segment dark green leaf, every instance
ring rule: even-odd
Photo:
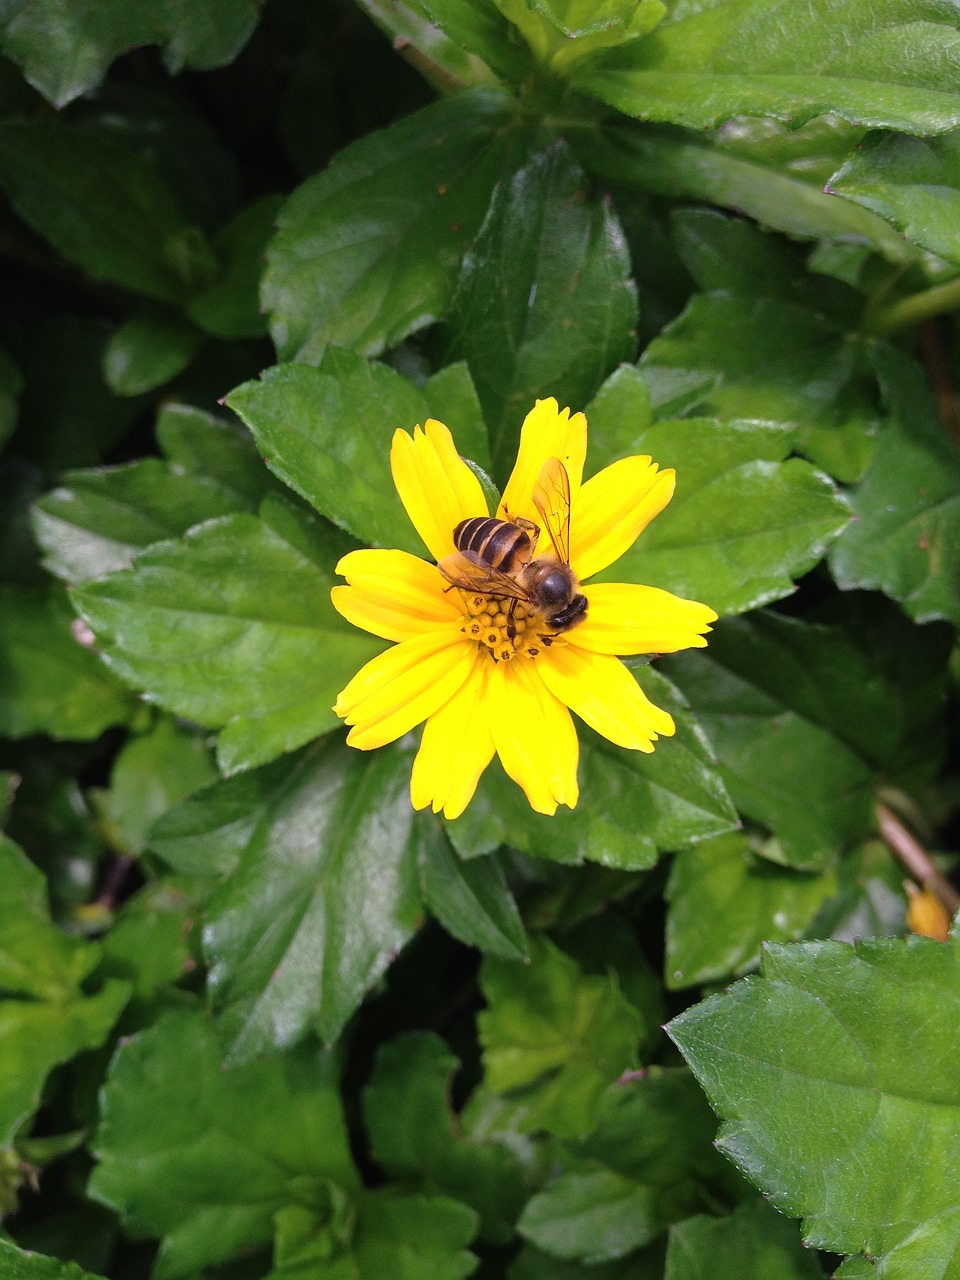
[[[192,931],[196,942],[197,922],[193,917],[192,906],[184,893],[167,884],[155,880],[123,904],[112,927],[102,941],[103,971],[109,976],[122,978],[133,986],[133,1000],[147,1001],[162,988],[183,978],[197,964],[188,941]]]
[[[277,233],[270,246],[262,296],[280,357],[314,363],[331,342],[372,355],[438,318],[447,309],[460,259],[480,224],[499,171],[511,109],[509,98],[489,90],[473,90],[449,97],[348,147],[326,170],[305,182],[280,211]]]
[[[631,358],[635,352],[636,298],[625,239],[611,207],[588,196],[585,176],[562,142],[539,155],[495,193],[486,221],[464,265],[450,322],[455,352],[467,359],[489,425],[494,479],[503,482],[513,461],[520,424],[538,397],[554,394],[562,407],[581,408],[619,361]]]
[[[82,1269],[73,1262],[65,1262],[58,1258],[46,1256],[30,1251],[24,1251],[0,1237],[0,1265],[7,1280],[103,1280],[100,1276]]]
[[[575,85],[632,116],[707,129],[738,115],[765,115],[797,124],[830,112],[852,122],[916,133],[944,131],[960,124],[960,102],[952,69],[960,34],[956,10],[938,0],[884,0],[870,7],[833,0],[813,0],[807,7],[771,5],[768,0],[717,0],[711,4],[680,7],[647,38],[612,52],[574,75]]]
[[[955,1070],[960,956],[956,945],[916,938],[867,940],[853,947],[833,942],[767,947],[760,977],[746,979],[674,1019],[668,1028],[722,1118],[719,1146],[788,1216],[802,1217],[806,1242],[841,1253],[867,1252],[876,1259],[905,1244],[913,1267],[890,1269],[891,1276],[949,1275],[933,1265],[955,1255],[957,1243],[958,1105]]]
[[[104,351],[104,377],[108,385],[119,396],[137,395],[161,386],[183,371],[190,364],[204,337],[195,327],[172,312],[148,308],[117,329]]]
[[[224,1072],[220,1046],[211,1023],[198,1011],[169,1014],[147,1030],[123,1042],[114,1060],[102,1100],[102,1119],[94,1142],[99,1161],[91,1182],[91,1194],[120,1213],[133,1235],[163,1237],[154,1275],[160,1280],[192,1275],[205,1266],[227,1260],[241,1250],[270,1242],[273,1215],[280,1207],[321,1188],[328,1179],[351,1191],[357,1186],[337,1086],[335,1058],[310,1046]]]
[[[516,38],[514,30],[492,0],[412,0],[415,12],[422,13],[443,30],[452,41],[482,58],[493,71],[508,83],[520,84],[533,68],[533,59],[527,46]]]
[[[878,437],[873,460],[860,485],[851,493],[851,506],[856,519],[844,532],[831,553],[831,569],[841,588],[876,587],[898,601],[919,622],[940,618],[960,623],[960,452],[945,436],[920,370],[904,356],[889,348],[878,348],[875,367],[892,416]]]
[[[531,940],[531,960],[526,966],[490,957],[485,959],[480,981],[488,1007],[477,1019],[483,1049],[487,1086],[495,1092],[513,1094],[522,1105],[522,1131],[544,1130],[565,1137],[583,1136],[594,1127],[601,1096],[609,1084],[636,1063],[636,1045],[643,1030],[640,1015],[621,993],[615,975],[586,976],[575,961],[542,936]]]
[[[486,472],[491,469],[489,440],[477,392],[466,364],[460,361],[446,366],[427,380],[422,389],[430,409],[430,415],[448,425],[453,433],[461,455],[476,463]]]
[[[0,348],[0,445],[4,444],[13,431],[17,420],[19,399],[23,388],[23,377],[11,357],[4,349]]]
[[[476,1232],[476,1216],[465,1204],[440,1196],[399,1196],[392,1187],[365,1193],[359,1200],[357,1221],[349,1258],[318,1262],[312,1274],[321,1280],[382,1280],[386,1275],[396,1280],[462,1280],[477,1267],[477,1258],[466,1249]],[[282,1273],[271,1280],[282,1280]]]
[[[828,190],[888,220],[910,241],[929,251],[956,263],[960,262],[960,252],[955,231],[960,210],[960,140],[955,132],[942,137],[914,138],[896,134],[879,134],[868,137],[830,180]]]
[[[481,1215],[481,1236],[492,1241],[508,1242],[526,1194],[517,1161],[503,1144],[473,1140],[461,1134],[457,1120],[450,1108],[449,1093],[450,1081],[459,1064],[442,1039],[432,1033],[411,1032],[384,1045],[379,1052],[371,1080],[364,1093],[364,1115],[374,1158],[391,1177],[410,1179],[425,1190],[438,1190],[468,1204]]]
[[[481,857],[465,861],[461,860],[451,847],[443,828],[436,819],[425,817],[417,825],[417,845],[420,880],[424,903],[451,934],[466,944],[508,959],[523,959],[527,954],[526,932],[502,869],[495,856]]]
[[[162,301],[176,303],[209,278],[216,266],[202,229],[187,222],[155,160],[123,132],[92,123],[34,120],[4,122],[0,127],[0,182],[20,216],[70,261],[94,277]]]
[[[575,810],[562,809],[551,819],[533,812],[521,792],[494,766],[483,776],[476,797],[464,815],[446,827],[455,848],[466,857],[495,850],[502,843],[555,861],[576,863],[588,858],[609,867],[638,870],[654,865],[661,849],[679,849],[732,828],[737,816],[715,767],[712,755],[672,686],[657,672],[648,667],[634,673],[651,699],[671,712],[677,725],[677,737],[660,741],[652,755],[624,750],[578,725],[581,742],[580,781],[583,799]]]
[[[414,931],[418,912],[415,854],[410,838],[413,813],[408,799],[410,751],[396,746],[365,754],[348,749],[337,736],[303,755],[274,795],[248,841],[237,867],[211,902],[204,940],[211,963],[210,982],[222,1032],[230,1046],[231,1060],[248,1061],[259,1053],[297,1043],[312,1029],[326,1041],[334,1041],[362,998]]]
[[[723,980],[751,969],[758,961],[762,941],[786,941],[800,938],[820,907],[837,892],[837,877],[832,871],[818,876],[794,871],[757,856],[747,839],[738,833],[705,842],[675,858],[667,890],[669,906],[664,967],[668,987],[679,988]]]
[[[84,995],[80,985],[98,963],[98,947],[65,935],[50,922],[44,877],[8,838],[0,837],[0,1013],[4,1050],[0,1067],[0,1145],[9,1146],[20,1127],[39,1106],[42,1087],[49,1070],[82,1051],[99,1047],[109,1034],[130,994],[127,982],[107,981],[95,995]]]
[[[205,332],[227,339],[260,337],[266,333],[267,322],[260,308],[259,292],[266,250],[281,203],[280,196],[267,196],[247,206],[213,239],[213,248],[223,264],[222,273],[210,286],[193,297],[186,308],[187,314]]]
[[[0,733],[17,739],[39,731],[57,739],[89,740],[98,737],[108,726],[126,723],[132,711],[133,701],[103,667],[82,636],[72,628],[72,616],[60,587],[53,585],[45,589],[0,585]]]
[[[135,46],[158,43],[164,45],[164,62],[174,73],[188,66],[200,68],[219,66],[232,60],[245,43],[257,22],[256,0],[144,0],[71,0],[67,6],[55,0],[37,0],[33,4],[15,0],[3,9],[1,43],[5,54],[22,67],[26,78],[56,106],[62,106],[100,83],[114,58]]]
[[[761,146],[755,154],[739,154],[740,133],[721,131],[707,139],[684,131],[618,125],[573,137],[582,164],[604,180],[670,197],[693,198],[749,216],[761,225],[798,237],[855,242],[871,246],[892,262],[902,262],[909,254],[900,237],[879,217],[824,194],[821,182],[812,182],[807,156],[801,165],[791,164],[792,156],[778,164],[769,141],[773,123],[767,119]],[[844,153],[854,140],[847,137]]]
[[[671,1226],[664,1280],[771,1280],[819,1280],[823,1274],[813,1253],[803,1250],[796,1226],[774,1212],[758,1200],[748,1200],[739,1205],[730,1216],[720,1218],[701,1214]]]
[[[568,1167],[529,1201],[518,1226],[523,1235],[554,1256],[594,1263],[623,1256],[658,1236],[670,1223],[684,1219],[706,1203],[716,1204],[718,1195],[728,1199],[739,1190],[712,1149],[711,1140],[715,1121],[687,1071],[652,1068],[644,1078],[612,1085],[602,1097],[594,1131],[569,1147]]]
[[[78,610],[99,637],[108,666],[171,710],[209,728],[224,727],[219,739],[218,756],[226,772],[261,764],[333,727],[338,722],[331,709],[339,691],[360,666],[383,646],[362,636],[333,610],[329,593],[334,581],[329,537],[303,513],[268,498],[259,518],[240,513],[194,527],[182,540],[157,544],[141,554],[133,568],[74,590]]]
[[[259,382],[245,383],[230,394],[227,401],[250,428],[271,470],[326,516],[364,542],[423,554],[423,545],[404,511],[392,481],[389,464],[391,440],[397,427],[411,432],[431,415],[422,396],[412,384],[384,364],[373,363],[338,348],[329,352],[320,370],[297,364],[280,365],[266,371]]]

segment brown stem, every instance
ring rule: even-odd
[[[96,900],[97,904],[112,910],[114,909],[118,895],[135,860],[131,855],[119,855],[113,859],[107,870],[101,891]]]
[[[918,328],[921,349],[930,387],[935,397],[939,419],[946,433],[955,443],[960,444],[960,415],[944,350],[937,318],[930,318],[921,322]]]
[[[876,809],[879,828],[881,836],[901,863],[919,883],[935,893],[952,917],[960,905],[960,895],[934,864],[927,850],[916,839],[887,805],[878,802]]]

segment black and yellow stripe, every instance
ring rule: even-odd
[[[455,547],[462,552],[473,552],[493,568],[507,574],[514,572],[531,559],[532,546],[529,534],[515,524],[491,517],[473,517],[458,523],[453,534]]]

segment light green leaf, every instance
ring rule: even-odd
[[[329,343],[351,347],[370,356],[439,318],[448,307],[459,262],[481,222],[499,169],[512,109],[508,97],[490,90],[472,90],[446,98],[347,147],[325,171],[312,177],[293,194],[279,214],[277,233],[270,245],[262,295],[264,307],[271,314],[271,331],[281,358],[316,363]]]
[[[0,125],[0,182],[17,212],[40,235],[49,241],[66,259],[96,279],[110,282],[163,302],[176,303],[207,280],[217,267],[202,229],[188,222],[154,157],[120,129],[85,121],[9,120]]]
[[[210,902],[204,945],[211,964],[210,985],[222,1035],[233,1061],[249,1061],[258,1054],[297,1044],[311,1029],[332,1044],[363,997],[413,933],[418,917],[415,853],[410,839],[413,814],[409,799],[410,750],[394,746],[370,753],[353,752],[337,737],[304,752],[272,795],[241,856],[237,867]]]
[[[453,349],[467,360],[489,427],[495,481],[504,482],[514,459],[520,425],[537,398],[555,394],[561,407],[581,408],[619,361],[631,358],[635,352],[636,300],[626,242],[611,207],[587,196],[585,175],[562,142],[537,156],[495,193],[486,221],[464,265],[450,319]]]
[[[953,68],[960,37],[960,22],[953,7],[938,0],[883,0],[866,8],[854,0],[813,0],[806,6],[771,4],[769,0],[710,0],[706,3],[680,6],[646,39],[611,52],[573,74],[575,85],[631,116],[699,128],[712,128],[735,116],[764,115],[797,124],[831,112],[853,123],[914,133],[941,132],[960,125],[960,95],[956,92]]]
[[[341,619],[329,602],[336,554],[329,535],[302,512],[268,498],[259,517],[240,514],[206,522],[189,531],[182,540],[157,544],[141,554],[133,568],[74,590],[75,605],[98,637],[108,666],[169,709],[207,728],[223,728],[218,745],[219,762],[227,773],[263,763],[334,727],[338,722],[331,709],[338,693],[358,668],[384,646],[362,636]]]
[[[319,370],[304,365],[286,364],[267,370],[258,382],[246,382],[231,393],[226,401],[250,428],[271,470],[327,517],[364,542],[423,554],[423,546],[402,506],[391,477],[389,460],[392,437],[399,427],[410,432],[430,416],[424,398],[410,382],[384,364],[372,363],[346,350],[331,349]]]
[[[527,954],[526,932],[502,869],[495,856],[481,857],[464,861],[454,852],[438,819],[426,817],[417,824],[417,850],[421,889],[425,904],[448,932],[466,944],[508,959],[524,959]]]
[[[417,15],[421,15],[441,29],[454,44],[477,55],[507,84],[520,84],[530,73],[534,65],[529,48],[516,38],[513,28],[500,12],[493,0],[410,0],[410,6]]]
[[[495,1092],[512,1094],[523,1108],[522,1131],[544,1130],[562,1137],[581,1137],[593,1128],[602,1094],[608,1085],[635,1063],[637,1044],[643,1029],[640,1015],[621,993],[614,973],[587,977],[573,960],[543,936],[531,940],[531,961],[525,966],[487,956],[481,972],[481,984],[488,1008],[478,1016],[478,1031],[483,1048],[486,1085]]]
[[[664,1280],[772,1280],[819,1280],[823,1274],[813,1253],[802,1248],[797,1227],[758,1200],[746,1200],[726,1217],[698,1215],[670,1227]]]
[[[474,799],[464,814],[446,827],[454,847],[466,858],[493,851],[502,843],[559,862],[576,863],[588,859],[609,867],[637,870],[653,867],[661,849],[680,849],[736,826],[737,815],[716,770],[713,756],[674,688],[661,674],[646,666],[633,672],[650,698],[672,714],[678,729],[675,738],[661,740],[652,755],[621,749],[578,724],[581,746],[580,781],[583,800],[574,811],[563,808],[551,818],[533,812],[522,793],[494,764],[483,776]]]
[[[105,349],[103,370],[105,381],[118,396],[137,395],[161,386],[182,372],[190,363],[203,340],[203,335],[192,325],[176,314],[158,309],[144,310],[116,330]]]
[[[506,1244],[512,1237],[516,1219],[527,1195],[517,1161],[503,1143],[478,1141],[461,1134],[459,1121],[451,1109],[449,1095],[451,1079],[459,1064],[442,1039],[431,1032],[409,1032],[380,1047],[371,1080],[364,1093],[364,1115],[374,1159],[393,1178],[406,1180],[425,1190],[438,1190],[466,1203],[480,1214],[482,1238]]]
[[[114,58],[139,45],[163,44],[166,68],[175,73],[185,67],[210,68],[230,62],[238,54],[256,25],[258,10],[254,0],[114,0],[36,0],[30,3],[14,0],[3,9],[1,42],[4,53],[23,68],[26,78],[57,108],[100,84]]]
[[[0,585],[0,733],[17,739],[38,732],[62,740],[93,740],[111,726],[126,723],[133,709],[133,701],[103,667],[84,639],[72,628],[72,615],[59,585],[51,584],[47,589]]]
[[[0,1265],[7,1280],[104,1280],[99,1274],[95,1275],[72,1262],[65,1262],[60,1259],[21,1249],[0,1237]]]
[[[822,904],[837,893],[837,877],[832,871],[819,875],[806,874],[779,866],[757,855],[744,835],[733,833],[691,848],[674,860],[666,893],[668,904],[665,968],[667,986],[675,989],[728,979],[756,966],[762,941],[791,941],[799,939]]]
[[[954,132],[941,137],[916,138],[895,134],[870,134],[829,181],[829,190],[853,204],[885,218],[909,241],[954,263],[960,263],[960,243],[956,231],[960,208],[960,137]]]
[[[166,1015],[152,1027],[125,1041],[115,1056],[103,1095],[101,1122],[94,1141],[99,1162],[91,1180],[91,1194],[119,1212],[132,1235],[163,1238],[153,1273],[159,1280],[190,1276],[247,1248],[265,1245],[271,1240],[273,1215],[278,1209],[332,1180],[348,1192],[358,1187],[337,1088],[337,1069],[334,1057],[311,1046],[224,1072],[220,1046],[211,1022],[197,1010]]]
[[[188,405],[167,405],[158,416],[157,433],[168,462],[150,458],[116,467],[67,472],[58,486],[34,505],[33,531],[45,555],[45,567],[70,584],[78,584],[131,566],[138,551],[154,543],[178,536],[205,519],[245,510],[254,513],[266,492],[274,485],[249,438],[235,427]]]
[[[83,1051],[100,1047],[110,1032],[130,995],[129,983],[109,980],[93,995],[84,995],[81,985],[98,963],[99,949],[94,945],[66,935],[51,923],[45,878],[10,839],[0,835],[0,1012],[0,1035],[4,1048],[0,1069],[0,1146],[9,1146],[22,1125],[39,1106],[42,1088],[49,1070]]]
[[[960,455],[939,424],[933,400],[919,369],[906,356],[883,346],[876,353],[876,370],[892,417],[880,432],[871,464],[860,485],[849,496],[856,520],[844,532],[831,552],[831,568],[841,589],[859,587],[878,588],[897,601],[919,622],[940,618],[960,624]]]
[[[960,1168],[960,1129],[956,1074],[956,1029],[960,1024],[960,953],[955,945],[916,938],[863,941],[854,947],[832,942],[767,947],[760,976],[744,980],[672,1020],[668,1028],[721,1117],[719,1146],[788,1216],[802,1217],[806,1243],[841,1253],[868,1253],[879,1260],[899,1247],[906,1247],[913,1269],[890,1268],[889,1276],[949,1275],[935,1266],[956,1253],[960,1220],[957,1191]]]

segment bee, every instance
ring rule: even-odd
[[[571,489],[568,473],[562,461],[554,456],[543,464],[533,494],[533,503],[550,538],[551,552],[535,556],[541,529],[536,523],[519,517],[515,520],[476,516],[460,522],[452,532],[456,551],[437,564],[442,575],[452,587],[510,601],[507,611],[507,635],[516,648],[517,629],[514,617],[517,605],[523,603],[541,615],[552,634],[540,636],[549,645],[554,636],[572,628],[585,618],[588,602],[569,563]]]

